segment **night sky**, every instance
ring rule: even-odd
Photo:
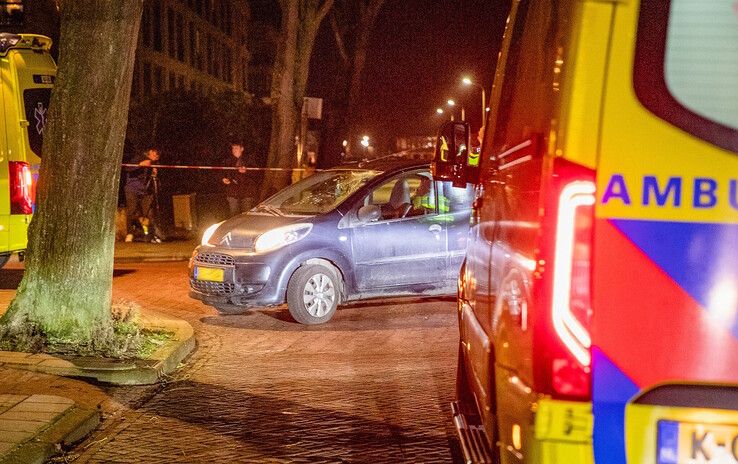
[[[387,0],[374,31],[366,63],[360,120],[370,136],[434,135],[442,119],[434,110],[443,105],[449,97],[465,105],[468,120],[474,129],[480,125],[481,93],[478,88],[461,86],[461,76],[467,74],[490,90],[495,62],[510,0]],[[310,96],[325,97],[329,95],[337,54],[327,22],[324,23],[313,54],[309,87]]]

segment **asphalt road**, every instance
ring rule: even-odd
[[[450,413],[455,378],[457,331],[453,299],[409,299],[365,302],[340,308],[333,320],[324,326],[308,327],[291,322],[285,308],[255,310],[243,316],[219,316],[214,310],[188,298],[185,263],[118,265],[114,285],[114,299],[130,301],[186,320],[194,326],[199,349],[166,384],[146,387],[102,387],[111,399],[103,404],[104,419],[100,428],[57,462],[93,463],[254,462],[450,463],[459,459]]]

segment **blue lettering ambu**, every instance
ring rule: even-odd
[[[618,198],[626,205],[631,205],[631,201],[623,175],[619,174],[614,174],[611,178],[605,191],[602,200],[602,204],[606,204],[613,198]]]
[[[716,206],[718,201],[716,193],[719,184],[714,179],[704,178],[695,178],[694,183],[693,206],[696,208],[712,208]]]

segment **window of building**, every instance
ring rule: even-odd
[[[213,64],[214,60],[214,56],[215,54],[213,50],[213,39],[211,35],[208,35],[207,40],[207,50],[208,54],[207,59],[207,72],[212,75],[214,74],[214,68]]]
[[[141,24],[141,34],[142,42],[143,46],[147,48],[151,48],[151,13],[150,9],[148,5],[144,5]]]
[[[222,66],[222,59],[224,51],[224,47],[221,45],[216,47],[217,53],[214,55],[213,60],[214,76],[220,79],[224,78],[223,77]]]
[[[144,96],[148,96],[152,95],[152,72],[150,63],[143,63],[143,90]]]
[[[176,19],[176,32],[175,36],[176,42],[176,49],[177,59],[182,62],[186,61],[185,60],[185,49],[184,26],[184,22],[182,14],[178,12]]]
[[[243,77],[242,83],[242,87],[244,90],[249,88],[248,77],[249,76],[248,69],[248,64],[244,64],[242,71],[242,79]],[[257,93],[255,92],[251,91],[254,93]]]
[[[225,9],[225,16],[224,20],[225,26],[225,30],[226,34],[230,36],[232,33],[232,7],[230,1],[224,1]]]
[[[159,51],[163,50],[162,23],[161,5],[157,2],[154,2],[152,6],[153,6],[152,14],[153,36],[153,46],[154,50]]]
[[[198,28],[195,35],[195,42],[196,64],[196,68],[203,72],[205,63],[204,64],[203,51],[204,40],[201,32]]]
[[[175,28],[175,15],[173,10],[170,6],[167,11],[167,33],[168,51],[170,57],[175,58],[176,41]]]
[[[136,102],[140,97],[141,90],[141,86],[140,77],[141,67],[138,61],[135,62],[132,80],[131,97]]]
[[[190,21],[188,25],[189,45],[189,62],[190,66],[195,67],[196,65],[196,34],[194,24]]]
[[[156,66],[154,70],[154,86],[153,93],[158,94],[163,90],[163,68],[160,66]]]
[[[22,26],[24,21],[24,7],[23,0],[8,0],[6,1],[0,1],[0,26]]]
[[[224,51],[223,58],[224,64],[224,80],[229,83],[233,83],[232,70],[232,59],[231,50],[226,47]]]

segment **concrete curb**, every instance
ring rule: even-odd
[[[179,365],[195,348],[196,344],[193,327],[185,321],[170,319],[152,311],[142,310],[140,322],[143,327],[149,329],[159,329],[175,333],[173,337],[164,344],[146,360],[130,360],[122,361],[97,358],[55,356],[46,354],[33,354],[29,353],[0,351],[0,365],[61,376],[93,378],[101,382],[119,385],[145,385],[157,383],[165,376],[174,371]]]
[[[140,256],[118,257],[114,258],[114,264],[132,264],[146,262],[173,262],[188,261],[192,255],[190,254],[186,255],[154,256]]]
[[[50,458],[62,452],[63,448],[80,441],[99,426],[100,418],[99,410],[81,408],[75,405],[68,409],[46,428],[30,439],[21,443],[7,454],[0,457],[0,464],[43,464]]]

